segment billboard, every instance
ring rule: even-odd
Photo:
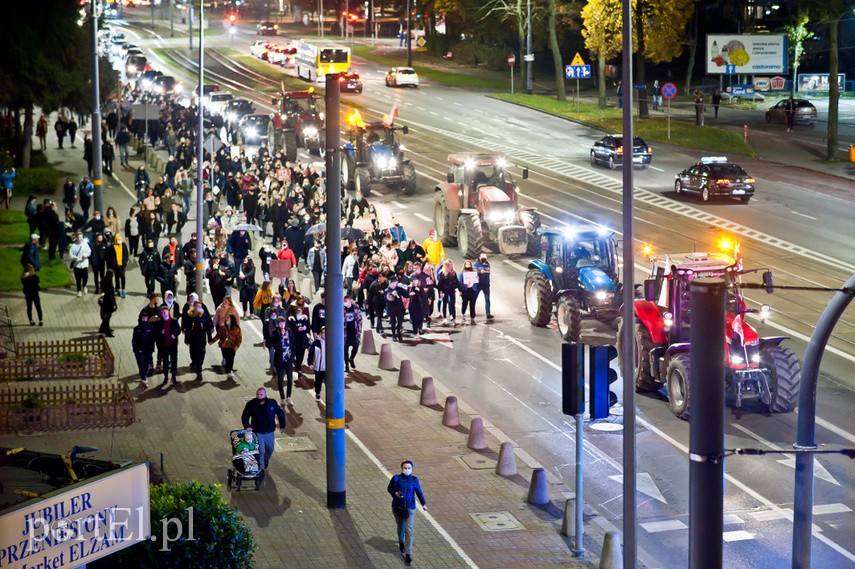
[[[150,532],[150,507],[147,463],[136,466],[105,474],[74,485],[67,490],[50,495],[41,500],[30,502],[0,517],[0,568],[5,569],[27,569],[39,567],[57,569],[80,566],[149,538]]]
[[[738,35],[718,34],[711,34],[706,36],[706,74],[758,74],[767,75],[771,73],[786,73],[788,67],[787,63],[788,45],[786,35],[766,34]]]
[[[828,92],[830,88],[829,83],[829,73],[821,74],[798,74],[797,91],[802,92]],[[845,74],[841,73],[838,76],[838,89],[842,92],[845,88]]]

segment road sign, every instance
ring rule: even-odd
[[[573,66],[584,66],[585,64],[584,60],[582,58],[578,52],[577,52],[574,57],[570,65]]]
[[[526,54],[525,56],[524,54],[523,60],[527,62],[533,61],[536,59],[535,58],[534,54]]]
[[[420,48],[422,48],[426,46],[426,40],[424,36],[419,36],[416,40],[416,45]]]
[[[785,84],[785,78],[780,76],[775,76],[770,79],[769,85],[771,90],[775,90],[777,91],[784,90]]]
[[[591,77],[591,69],[590,65],[569,65],[565,67],[565,77],[569,79],[586,79]]]
[[[736,73],[736,65],[729,64],[725,66],[725,74],[728,75],[735,75]]]
[[[673,83],[669,82],[662,85],[661,90],[661,94],[663,98],[669,100],[675,97],[677,93],[677,86]]]
[[[508,65],[511,67],[513,67],[515,65],[515,61],[516,59],[514,54],[509,54],[507,58]]]

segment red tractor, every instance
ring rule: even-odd
[[[271,100],[275,108],[274,119],[275,141],[271,148],[277,150],[284,147],[286,159],[292,162],[296,160],[298,147],[305,147],[310,153],[322,155],[325,143],[324,120],[324,113],[318,110],[317,101],[321,97],[311,88],[307,90],[289,91],[283,91]]]
[[[734,411],[739,413],[745,400],[759,400],[765,412],[792,412],[799,401],[800,363],[791,349],[780,346],[785,337],[762,337],[743,319],[746,313],[759,312],[763,320],[769,309],[765,305],[758,309],[747,309],[741,286],[741,275],[751,271],[742,271],[737,245],[731,253],[694,253],[668,254],[652,257],[652,275],[644,281],[644,298],[635,301],[635,340],[636,369],[635,384],[637,392],[655,392],[665,385],[672,413],[683,419],[688,419],[694,402],[690,400],[690,283],[697,277],[723,278],[729,285],[725,330],[725,366],[726,394]],[[772,291],[772,274],[764,270],[763,281],[768,293]]]
[[[497,243],[500,252],[507,255],[524,254],[539,256],[541,252],[541,239],[537,232],[540,225],[540,217],[533,208],[518,205],[518,188],[507,171],[508,161],[502,153],[483,154],[479,153],[455,153],[449,155],[450,169],[445,183],[435,187],[434,221],[438,236],[445,245],[452,246],[456,244],[465,258],[474,259],[479,255],[485,242]],[[528,177],[528,168],[522,171],[523,180]]]

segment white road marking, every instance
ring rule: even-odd
[[[445,100],[441,97],[435,96],[435,99],[440,100],[440,101]]]
[[[839,503],[833,503],[835,504],[815,505],[813,508],[813,515],[821,515],[843,513],[852,512],[851,508],[850,508],[843,504]]]
[[[503,263],[504,263],[522,272],[527,272],[528,268],[525,266],[515,261],[508,259],[503,259]]]
[[[795,215],[815,221],[817,220],[817,218],[812,216],[808,215],[792,210],[789,212]]]
[[[402,209],[407,209],[407,206],[397,201],[391,201],[390,203],[395,206]]]
[[[755,534],[742,530],[736,530],[738,531],[723,532],[722,539],[727,542],[739,541],[750,540],[754,539]]]
[[[420,106],[417,106],[416,108],[421,111],[426,111],[426,109]]]
[[[817,417],[815,421],[819,425],[843,438],[847,440],[851,443],[855,443],[855,435],[852,434],[833,424],[826,420]],[[832,349],[827,347],[826,350],[830,350]]]
[[[772,510],[763,510],[755,512],[748,512],[756,521],[769,521],[782,519],[793,520],[793,509],[774,509]]]
[[[460,107],[464,106],[460,103],[456,101],[454,101],[453,104],[455,106],[462,106]]]
[[[427,216],[423,214],[417,212],[412,215],[424,221],[431,223],[433,223],[433,220]]]
[[[663,172],[666,170],[650,165],[649,164],[649,168],[653,170],[660,171],[658,172]]]
[[[649,533],[656,533],[666,531],[670,531],[688,529],[688,526],[683,522],[679,520],[667,520],[665,521],[639,523],[639,526]]]
[[[651,497],[663,503],[667,504],[666,500],[649,473],[643,472],[638,472],[636,476],[638,491]],[[609,478],[622,484],[623,482],[623,474],[609,476]]]
[[[434,111],[429,111],[430,114],[436,116],[440,116]]]
[[[738,516],[734,514],[725,514],[723,520],[723,525],[732,525],[741,524],[745,523],[743,519]]]

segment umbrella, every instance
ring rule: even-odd
[[[348,240],[356,240],[363,239],[366,233],[359,229],[351,227],[344,227],[341,231],[341,239]]]
[[[326,223],[319,223],[312,226],[307,230],[306,234],[309,235],[324,233],[326,232]]]
[[[242,223],[244,224],[239,224],[234,227],[233,231],[263,231],[262,227],[254,224]]]

